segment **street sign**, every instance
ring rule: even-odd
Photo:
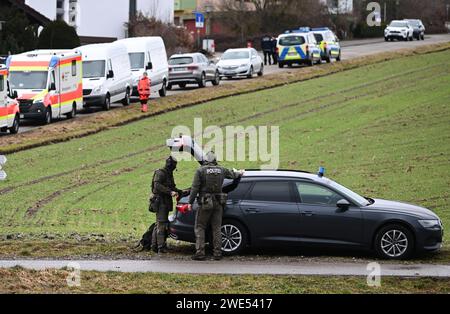
[[[204,14],[198,12],[196,13],[195,14],[196,28],[204,28],[205,21],[205,17]]]
[[[0,155],[0,166],[4,165],[5,163],[6,165],[7,160],[6,156],[2,155]]]
[[[7,160],[6,156],[2,155],[0,155],[0,181],[2,181],[6,180],[7,176],[6,172],[2,170],[2,166],[6,164]]]

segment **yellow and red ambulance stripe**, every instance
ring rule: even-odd
[[[48,61],[12,61],[9,67],[10,72],[11,71],[48,71],[49,66],[50,62]]]
[[[77,90],[70,92],[58,95],[56,95],[49,97],[49,101],[52,105],[52,108],[56,108],[61,107],[68,106],[73,104],[73,102],[81,102],[83,98],[83,93],[82,84],[80,83],[79,82]],[[58,98],[59,96],[59,100],[58,102]]]

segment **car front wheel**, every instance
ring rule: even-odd
[[[247,244],[247,232],[244,226],[240,223],[236,221],[231,221],[233,220],[227,221],[227,220],[223,222],[221,230],[222,236],[222,250],[225,255],[235,255],[240,253],[246,248]]]
[[[398,260],[408,258],[412,254],[414,246],[414,239],[412,233],[408,229],[401,225],[392,224],[381,228],[377,234],[375,240],[375,249],[377,253],[381,258],[386,259]]]

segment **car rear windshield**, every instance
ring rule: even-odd
[[[83,61],[83,78],[97,78],[104,77],[105,75],[105,61],[103,60],[100,60],[96,61]]]
[[[247,51],[228,51],[230,52],[225,52],[221,59],[224,60],[243,59],[248,59],[249,57],[249,52]]]
[[[129,56],[130,59],[131,69],[135,70],[138,69],[142,69],[144,68],[145,60],[145,54],[143,53],[130,53]]]
[[[46,88],[47,82],[48,72],[41,71],[17,72],[14,71],[10,73],[9,81],[10,79],[10,85],[12,89],[32,89],[41,90]]]
[[[289,37],[284,37],[280,38],[279,43],[279,45],[284,46],[288,46],[303,45],[305,42],[305,38],[302,36],[287,36]]]
[[[407,24],[409,23],[405,22],[393,22],[388,26],[395,27],[407,27]]]
[[[192,64],[193,62],[193,58],[191,57],[179,57],[175,58],[171,58],[168,63],[170,64],[168,65],[179,65]]]

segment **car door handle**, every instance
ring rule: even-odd
[[[311,211],[305,211],[300,214],[303,216],[305,216],[310,217],[314,215],[315,214]]]
[[[261,211],[255,208],[249,208],[245,210],[247,213],[258,213]]]

